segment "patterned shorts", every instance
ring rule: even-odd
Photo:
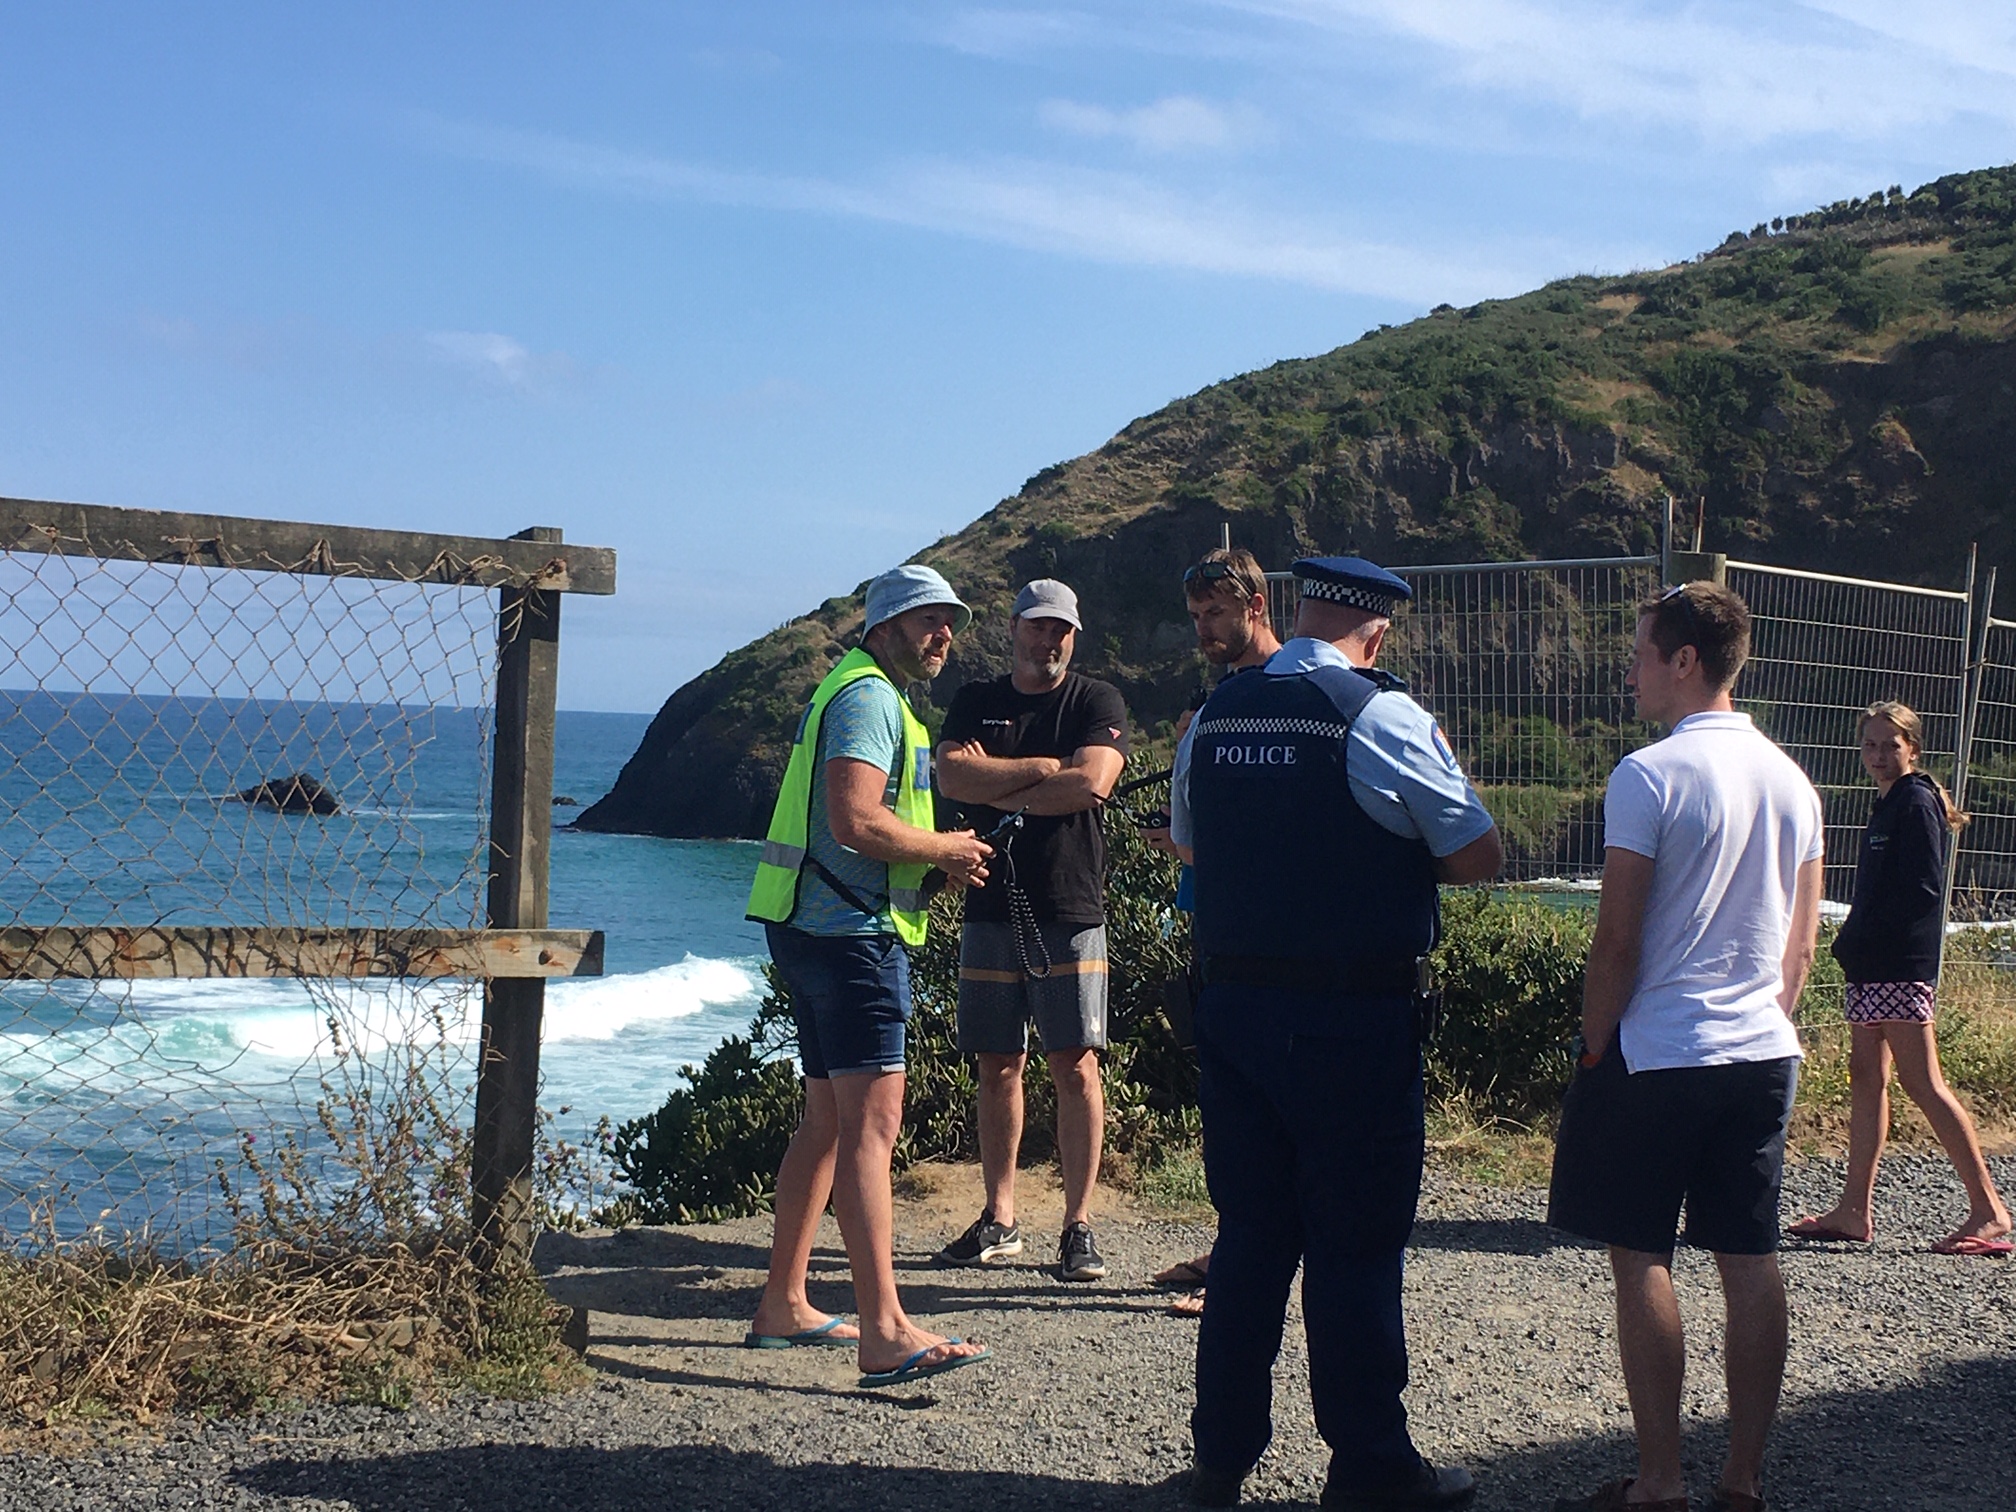
[[[1889,1022],[1931,1023],[1934,1017],[1935,983],[1920,982],[1850,983],[1846,985],[1845,1018],[1850,1024],[1877,1024]]]

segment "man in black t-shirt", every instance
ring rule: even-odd
[[[1057,1095],[1057,1143],[1067,1203],[1058,1257],[1063,1280],[1094,1280],[1106,1274],[1088,1219],[1101,1152],[1104,1107],[1098,1053],[1107,1043],[1107,967],[1103,901],[1106,849],[1100,810],[1122,772],[1127,748],[1125,705],[1115,687],[1067,670],[1080,626],[1076,595],[1061,582],[1045,579],[1028,583],[1016,598],[1011,628],[1014,670],[1006,677],[960,688],[946,716],[937,750],[937,791],[964,809],[966,821],[985,833],[1005,814],[1021,812],[1024,827],[999,842],[986,886],[966,893],[958,1009],[958,1047],[979,1062],[979,1130],[987,1204],[979,1219],[939,1254],[946,1263],[976,1264],[1020,1253],[1023,1245],[1014,1210],[1014,1181],[1023,1121],[1022,1081],[1030,1019],[1036,1022]]]

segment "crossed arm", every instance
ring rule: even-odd
[[[1092,809],[1105,802],[1118,780],[1126,759],[1119,750],[1105,746],[1079,747],[1067,762],[1048,756],[1003,758],[988,755],[977,740],[960,743],[945,742],[938,746],[936,760],[937,787],[947,797],[963,803],[982,803],[998,809],[1025,809],[1035,815],[1061,815]]]

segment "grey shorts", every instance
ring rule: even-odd
[[[1034,1020],[1046,1053],[1081,1048],[1105,1049],[1107,1042],[1108,963],[1105,927],[1047,923],[1037,927],[1051,963],[1047,977],[1033,978],[1028,974],[1008,923],[967,922],[962,929],[957,1024],[958,1048],[962,1053],[1016,1055],[1027,1051],[1027,1025]],[[1043,956],[1031,946],[1032,961],[1040,970]]]

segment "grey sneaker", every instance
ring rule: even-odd
[[[1089,1225],[1081,1222],[1067,1226],[1060,1239],[1059,1274],[1063,1280],[1076,1282],[1100,1279],[1108,1275],[1107,1266],[1097,1250],[1092,1230]]]
[[[984,1210],[979,1218],[959,1237],[941,1249],[936,1258],[942,1263],[950,1265],[978,1265],[1020,1254],[1024,1246],[1018,1225],[997,1223],[991,1210]]]

